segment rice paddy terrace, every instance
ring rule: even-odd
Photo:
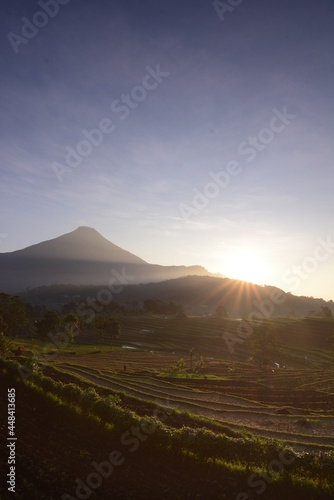
[[[152,317],[130,317],[123,320],[123,332],[120,340],[113,342],[113,347],[91,345],[87,347],[88,333],[82,336],[68,352],[59,352],[54,365],[63,372],[79,377],[87,383],[130,395],[141,400],[151,401],[229,424],[237,429],[242,429],[264,437],[275,437],[303,448],[325,448],[334,446],[334,364],[331,335],[334,323],[330,321],[306,320],[277,320],[276,324],[281,346],[272,356],[267,368],[259,368],[250,360],[251,346],[248,341],[236,343],[234,353],[230,352],[223,337],[226,330],[230,336],[236,335],[238,321],[219,321],[208,318],[191,318],[183,319]]]
[[[17,428],[29,430],[20,434],[20,463],[28,464],[20,472],[20,498],[26,498],[26,491],[33,491],[32,498],[50,498],[50,490],[56,492],[54,498],[75,498],[76,478],[85,478],[92,469],[92,464],[103,462],[112,449],[122,449],[126,464],[96,491],[96,498],[173,498],[251,499],[263,489],[257,488],[260,483],[267,489],[264,498],[333,499],[334,396],[333,321],[281,319],[274,322],[279,342],[277,348],[269,352],[268,361],[262,368],[252,354],[252,338],[239,339],[238,334],[240,321],[211,318],[187,318],[138,316],[122,318],[122,336],[111,343],[98,342],[94,332],[87,329],[80,332],[71,346],[31,339],[14,340],[14,345],[21,343],[23,355],[3,362],[0,374],[6,384],[17,384],[18,401]],[[136,441],[126,437],[139,429],[150,431],[147,423],[153,424],[152,437],[144,439],[136,453],[132,453]],[[294,455],[280,473],[272,469],[283,451],[293,449]],[[28,371],[27,385],[18,377],[18,365]],[[234,349],[230,349],[226,338],[233,341]],[[45,451],[45,442],[51,442],[51,448]]]

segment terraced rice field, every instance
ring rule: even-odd
[[[274,321],[280,344],[279,349],[271,355],[271,365],[264,369],[256,367],[251,360],[251,342],[237,343],[234,353],[230,352],[223,338],[224,332],[234,335],[237,331],[238,321],[203,318],[189,318],[182,320],[170,317],[146,316],[122,317],[122,334],[120,339],[112,342],[113,348],[94,344],[94,335],[88,330],[81,332],[74,345],[68,350],[57,352],[54,363],[60,369],[70,374],[82,377],[87,383],[122,392],[132,397],[169,406],[220,421],[238,429],[244,429],[260,436],[279,438],[302,448],[322,448],[334,446],[334,360],[331,337],[334,333],[334,321],[319,320],[310,318],[302,320],[280,319]],[[182,367],[174,370],[182,357]],[[275,369],[275,361],[285,368]],[[192,360],[188,352],[193,349]]]
[[[323,448],[329,446],[334,447],[334,391],[331,393],[307,388],[311,378],[317,376],[318,384],[327,383],[329,373],[319,374],[286,372],[282,376],[276,372],[265,375],[252,367],[240,368],[245,373],[224,378],[209,379],[210,374],[204,375],[208,378],[182,378],[162,379],[157,373],[143,374],[143,358],[151,359],[151,369],[157,362],[156,356],[143,353],[129,353],[122,351],[117,356],[120,364],[126,362],[131,365],[136,362],[140,370],[129,373],[111,371],[103,367],[96,354],[95,368],[84,363],[80,365],[69,362],[58,362],[57,367],[71,374],[78,375],[88,382],[115,391],[119,391],[140,399],[154,402],[180,410],[186,410],[192,413],[223,422],[238,429],[242,428],[257,435],[278,438],[305,449],[309,447]],[[253,381],[249,379],[252,372]]]

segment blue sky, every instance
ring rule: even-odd
[[[67,2],[2,1],[0,101],[1,113],[0,182],[0,252],[12,251],[69,232],[81,225],[92,226],[111,241],[150,262],[166,265],[198,264],[229,277],[275,285],[296,294],[334,299],[333,155],[334,99],[333,32],[334,6],[330,0],[239,1],[239,6],[216,9],[211,1],[143,1],[139,2],[71,0]],[[79,157],[76,168],[65,161],[67,153],[74,150]],[[105,131],[91,135],[91,142],[84,134],[102,126]]]

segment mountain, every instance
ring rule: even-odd
[[[94,229],[87,227],[79,227],[74,231],[53,239],[39,243],[17,251],[0,254],[0,291],[10,293],[18,293],[29,288],[61,284],[82,286],[89,285],[106,285],[110,283],[115,287],[119,284],[130,284],[154,282],[190,275],[206,276],[211,274],[201,266],[162,266],[150,264],[133,254],[115,245],[106,239]]]
[[[187,313],[206,316],[215,315],[218,306],[224,306],[230,317],[248,318],[250,314],[255,321],[268,316],[282,317],[293,316],[305,316],[315,313],[321,313],[321,308],[327,306],[334,313],[334,302],[319,298],[296,296],[276,287],[267,285],[263,286],[233,279],[211,276],[187,276],[160,282],[127,286],[114,300],[126,304],[136,300],[140,303],[147,299],[159,300],[168,303],[172,301],[183,305]]]
[[[84,316],[92,312],[90,305],[93,298],[98,301],[101,296],[102,300],[99,307],[104,306],[105,312],[112,311],[119,306],[133,312],[141,309],[146,301],[168,304],[172,303],[182,305],[186,314],[212,317],[219,306],[224,306],[230,318],[252,318],[259,321],[264,317],[271,316],[284,318],[289,317],[320,316],[323,307],[328,307],[334,316],[334,301],[326,301],[320,298],[306,297],[298,297],[272,286],[263,286],[230,279],[211,276],[188,276],[157,282],[134,284],[118,287],[112,294],[112,302],[103,305],[103,294],[101,295],[101,286],[92,285],[86,286],[61,285],[43,286],[20,293],[21,298],[24,302],[59,310],[68,303],[76,305],[74,310],[80,310],[79,316]],[[332,332],[334,336],[334,319],[332,319]]]
[[[53,239],[13,252],[12,255],[25,258],[49,259],[66,260],[73,261],[118,262],[124,264],[147,264],[145,261],[110,242],[94,229],[89,227],[79,227],[76,230]]]

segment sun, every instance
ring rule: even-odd
[[[268,269],[268,264],[263,256],[255,251],[239,250],[234,253],[229,255],[225,261],[225,275],[230,278],[249,282],[262,285],[267,281]]]

